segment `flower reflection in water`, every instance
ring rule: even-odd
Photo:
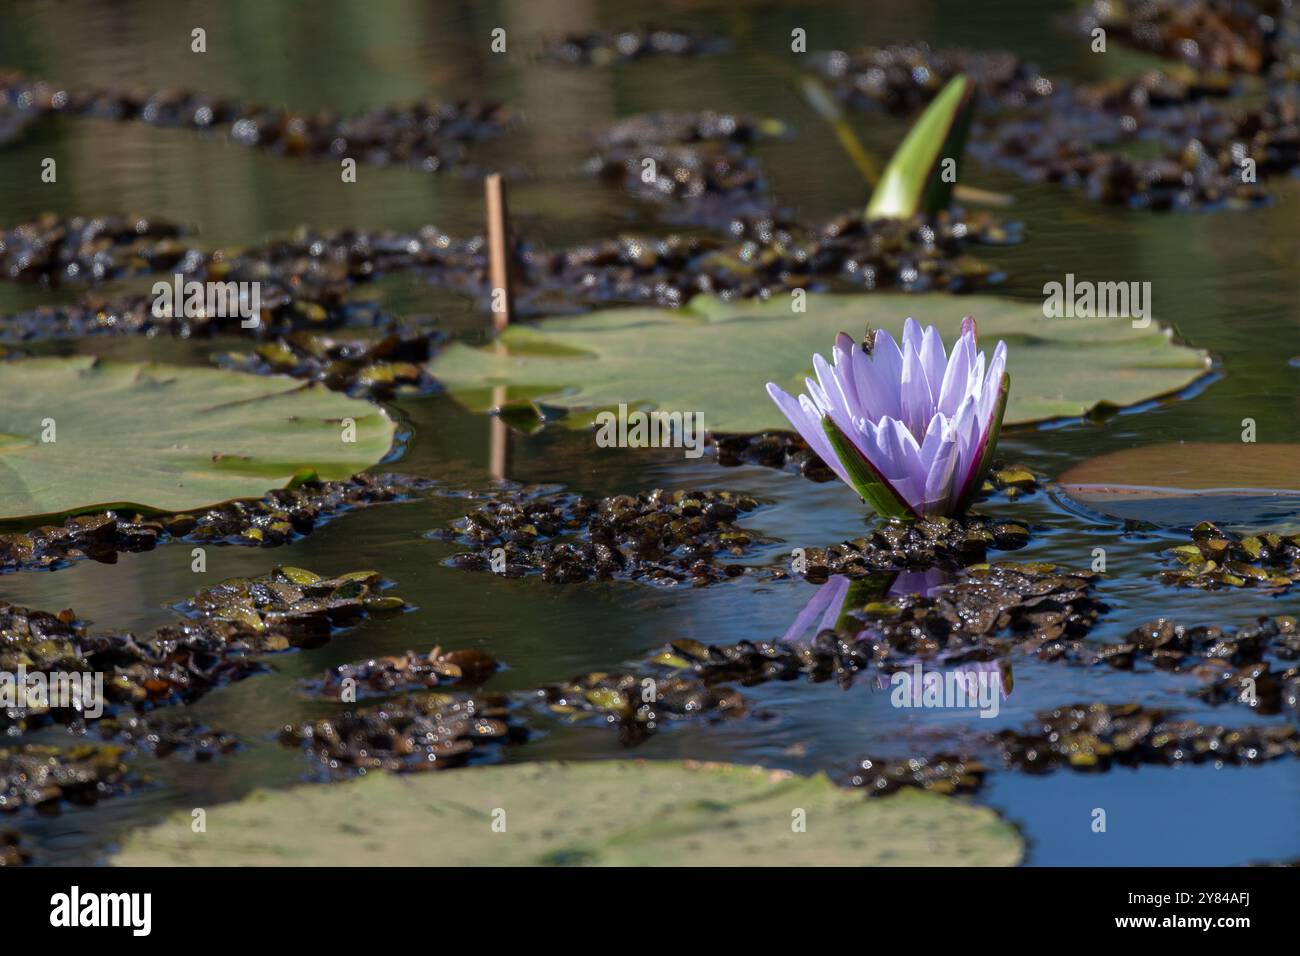
[[[1002,659],[966,661],[946,669],[923,669],[920,659],[908,667],[877,674],[872,682],[876,688],[893,690],[891,697],[897,707],[955,707],[980,706],[982,716],[997,716],[997,700],[1007,700],[1014,686],[1010,660]],[[823,631],[839,629],[853,637],[859,637],[869,629],[868,624],[852,630],[859,621],[845,613],[867,603],[891,597],[916,596],[928,599],[950,583],[953,575],[933,567],[924,571],[907,571],[854,579],[841,575],[832,576],[820,586],[786,631],[782,641],[792,643],[807,640]]]

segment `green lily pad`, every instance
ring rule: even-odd
[[[1228,527],[1275,527],[1281,524],[1294,525],[1296,511],[1300,504],[1300,444],[1187,442],[1140,447],[1094,457],[1068,470],[1057,480],[1067,495],[1092,509],[1116,517],[1186,527],[1207,519]]]
[[[962,297],[876,293],[867,295],[808,295],[804,314],[792,312],[790,298],[731,304],[700,295],[679,311],[637,307],[548,320],[537,326],[511,325],[499,340],[506,349],[453,344],[432,361],[430,369],[460,401],[478,412],[493,406],[492,386],[509,385],[510,398],[538,399],[574,412],[563,421],[575,428],[590,424],[597,412],[625,403],[630,407],[702,413],[710,431],[747,433],[791,427],[763,390],[772,380],[793,394],[804,390],[803,378],[812,374],[811,354],[828,355],[839,330],[859,338],[867,326],[886,329],[899,339],[905,317],[938,326],[949,346],[959,336],[962,315],[974,314],[986,352],[1001,338],[1008,342],[1011,391],[1004,422],[1009,425],[1083,415],[1100,406],[1130,405],[1186,387],[1208,370],[1206,353],[1174,343],[1156,324],[1137,330],[1124,318],[1046,319],[1038,302],[987,296]]]
[[[805,777],[755,767],[669,762],[603,761],[577,764],[544,763],[462,769],[411,776],[378,774],[341,784],[301,786],[277,792],[256,792],[240,801],[208,810],[205,833],[194,833],[189,812],[128,836],[112,864],[128,866],[179,865],[386,865],[1015,865],[1024,849],[1015,829],[989,809],[915,790],[877,799],[833,785],[824,775]]]
[[[164,512],[194,509],[235,498],[260,496],[270,489],[287,485],[306,467],[323,479],[343,479],[379,461],[389,450],[396,426],[377,406],[282,376],[257,376],[217,369],[103,361],[87,356],[34,358],[0,365],[0,519],[55,514],[117,505]],[[355,422],[355,442],[345,441],[345,418]]]

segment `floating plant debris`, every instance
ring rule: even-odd
[[[1300,666],[1292,667],[1280,672],[1274,672],[1268,662],[1262,662],[1236,667],[1229,664],[1205,664],[1196,669],[1200,676],[1210,675],[1210,680],[1194,693],[1201,699],[1214,705],[1232,702],[1243,704],[1262,714],[1273,715],[1285,712],[1300,718]],[[1292,658],[1300,656],[1300,648],[1292,649]]]
[[[352,626],[369,615],[405,609],[402,599],[384,593],[377,573],[362,571],[327,579],[301,568],[282,567],[254,579],[233,579],[204,590],[178,607],[188,619],[159,628],[142,640],[129,633],[93,631],[69,609],[56,615],[0,602],[0,669],[11,672],[103,673],[104,711],[93,716],[84,709],[55,711],[48,707],[19,707],[0,711],[0,726],[15,726],[21,731],[54,719],[94,721],[103,716],[120,718],[119,706],[150,709],[169,704],[189,703],[212,688],[264,671],[267,666],[252,659],[254,655],[325,643],[340,628]],[[135,738],[147,732],[120,722],[116,726]],[[194,737],[197,731],[188,730],[182,736]]]
[[[601,67],[654,57],[697,57],[725,53],[731,48],[728,38],[712,34],[658,27],[644,27],[615,31],[571,32],[546,42],[543,55],[547,60],[571,66]]]
[[[667,205],[666,220],[678,224],[729,226],[732,221],[747,216],[758,218],[771,214],[773,205],[761,166],[747,145],[782,134],[785,127],[774,121],[759,121],[737,115],[705,113],[656,113],[622,119],[603,131],[599,139],[600,153],[585,164],[588,173],[620,187],[635,198]]]
[[[532,703],[544,712],[569,720],[594,719],[617,726],[623,743],[631,746],[650,736],[665,723],[690,718],[712,720],[745,714],[745,705],[742,696],[732,689],[714,687],[693,678],[680,676],[650,676],[644,673],[616,673],[594,672],[560,684],[544,686],[532,696]]]
[[[596,139],[604,146],[634,146],[711,143],[751,144],[780,137],[789,131],[779,120],[756,118],[742,114],[708,111],[678,112],[663,111],[638,114],[621,118],[602,128]]]
[[[508,699],[498,693],[476,696],[442,693],[414,693],[375,706],[351,708],[335,716],[284,727],[280,739],[287,746],[304,746],[313,756],[317,767],[327,776],[347,775],[375,770],[402,771],[440,770],[466,763],[476,749],[489,745],[521,741],[527,736],[524,729],[511,721]]]
[[[758,434],[716,434],[712,436],[718,464],[724,467],[733,467],[743,464],[755,464],[799,473],[819,483],[835,480],[836,476],[796,432],[763,432]]]
[[[979,760],[950,754],[941,754],[900,760],[884,760],[876,758],[863,758],[849,779],[850,786],[863,788],[871,797],[892,794],[905,786],[940,794],[967,794],[977,791],[983,784],[987,769]]]
[[[499,668],[496,660],[485,652],[473,650],[444,651],[438,646],[426,655],[407,650],[404,655],[373,658],[330,668],[323,677],[303,682],[305,691],[316,696],[341,698],[346,687],[359,699],[366,696],[386,696],[394,693],[436,688],[445,685],[482,684]]]
[[[18,281],[43,281],[55,285],[67,282],[102,282],[130,276],[162,272],[187,265],[192,254],[181,238],[183,231],[178,225],[162,220],[121,216],[61,218],[53,214],[46,214],[38,219],[0,232],[0,277]]]
[[[258,374],[282,374],[318,382],[329,388],[356,397],[390,399],[396,396],[428,393],[436,386],[423,365],[432,355],[435,342],[442,338],[441,334],[429,332],[393,332],[377,340],[337,340],[304,332],[297,332],[257,346],[251,354],[229,353],[217,360],[223,367]]]
[[[1227,588],[1258,588],[1281,593],[1300,580],[1300,534],[1283,535],[1266,531],[1245,535],[1222,530],[1210,522],[1201,522],[1191,530],[1191,544],[1175,546],[1165,552],[1181,565],[1181,569],[1161,572],[1159,580],[1172,585],[1212,590]]]
[[[1007,730],[993,735],[1008,767],[1033,773],[1045,773],[1061,768],[1083,771],[1105,771],[1114,765],[1133,766],[1144,764],[1169,765],[1182,763],[1257,764],[1288,756],[1300,756],[1300,729],[1283,724],[1233,728],[1176,718],[1166,711],[1149,709],[1137,704],[1112,705],[1096,703],[1069,705],[1038,714],[1040,723],[1021,731]]]
[[[413,476],[389,475],[359,475],[339,481],[308,479],[290,488],[271,491],[260,499],[234,501],[199,512],[148,518],[112,512],[67,518],[63,525],[44,526],[25,532],[0,534],[0,571],[61,568],[85,558],[112,563],[118,553],[146,551],[170,541],[269,547],[284,545],[312,532],[316,526],[352,508],[407,500],[436,486],[434,481]]]
[[[966,568],[955,581],[931,595],[911,594],[888,597],[847,613],[860,619],[857,641],[865,641],[875,662],[904,665],[919,659],[939,658],[949,663],[983,659],[1015,649],[1051,659],[1077,646],[1107,607],[1091,593],[1098,575],[1045,564],[1000,563]],[[840,625],[851,633],[856,625]]]
[[[522,315],[564,314],[598,305],[647,303],[677,307],[699,292],[732,298],[765,298],[794,289],[881,289],[965,291],[994,285],[1001,276],[968,254],[969,245],[1017,242],[1017,232],[988,215],[944,213],[933,217],[869,222],[853,212],[822,223],[802,223],[780,213],[730,219],[725,235],[628,235],[552,251],[523,241],[517,247],[516,303]],[[434,284],[487,302],[491,292],[483,237],[455,239],[431,226],[414,233],[303,230],[264,246],[232,251],[187,249],[179,265],[170,265],[176,249],[162,253],[142,239],[134,255],[115,246],[76,254],[111,258],[102,271],[157,272],[147,265],[154,258],[198,281],[259,281],[262,289],[262,322],[251,334],[264,339],[345,326],[404,331],[375,307],[349,300],[349,288],[386,274],[415,270]],[[0,318],[0,338],[17,341],[99,334],[249,335],[237,319],[203,315],[154,316],[152,297],[138,296],[112,300],[92,294],[75,305],[45,305]],[[32,241],[44,246],[60,243],[66,234],[90,231],[85,221],[47,218],[20,228],[44,237]]]
[[[1066,769],[1082,772],[1105,772],[1117,766],[1204,764],[1254,765],[1289,756],[1300,756],[1300,729],[1282,723],[1234,728],[1182,719],[1172,712],[1146,708],[1137,704],[1072,704],[1036,714],[1038,721],[1019,730],[1000,730],[970,744],[970,748],[1000,759],[1005,769],[1040,774]],[[914,788],[939,793],[969,793],[981,788],[989,768],[983,760],[963,754],[940,754],[897,759],[864,758],[849,776],[850,785],[865,788],[870,795],[890,794],[901,788]]]
[[[933,516],[910,522],[876,520],[872,534],[824,548],[804,548],[805,576],[816,582],[837,573],[857,578],[878,571],[936,567],[952,568],[984,562],[989,549],[1008,551],[1024,547],[1029,541],[1029,529],[1022,524],[971,515],[960,518]]]
[[[1300,659],[1300,629],[1294,616],[1273,617],[1260,617],[1256,623],[1234,630],[1211,626],[1182,626],[1167,618],[1160,618],[1131,630],[1119,643],[1094,645],[1086,649],[1081,663],[1107,663],[1119,669],[1131,669],[1136,659],[1148,659],[1158,668],[1166,670],[1186,670],[1209,664],[1211,668],[1259,663],[1267,652],[1289,659]]]
[[[803,223],[783,214],[739,217],[729,221],[725,235],[629,235],[553,250],[523,241],[517,246],[516,304],[522,315],[569,313],[597,305],[646,303],[678,307],[700,292],[732,298],[765,298],[794,289],[880,289],[969,291],[997,283],[1000,274],[967,253],[971,245],[1019,241],[1016,229],[985,214],[945,212],[933,217],[866,222],[859,213],[845,214],[823,223]],[[177,270],[198,281],[258,281],[261,285],[262,322],[251,334],[261,339],[346,326],[402,331],[391,316],[349,298],[350,288],[387,274],[415,270],[435,285],[488,302],[491,290],[483,237],[456,239],[431,226],[410,234],[345,230],[325,232],[303,229],[266,245],[239,250],[187,249]],[[112,300],[92,294],[77,304],[41,306],[0,318],[0,338],[17,341],[99,334],[249,335],[236,317],[153,315],[153,297],[138,296]],[[152,272],[149,259],[171,262],[175,249],[163,256],[142,239],[137,256],[96,248],[86,256],[118,255],[104,271]],[[48,217],[20,229],[52,234],[40,243],[58,243],[69,229],[87,231],[87,226]]]
[[[207,762],[216,757],[233,753],[240,745],[232,734],[202,726],[188,716],[163,720],[134,713],[126,713],[96,722],[95,729],[103,739],[136,752],[145,752],[159,758],[177,755],[196,762]]]
[[[395,320],[370,305],[345,301],[346,286],[335,286],[322,291],[301,288],[292,290],[270,283],[262,291],[262,321],[255,330],[244,330],[239,316],[183,315],[154,315],[152,297],[140,296],[112,299],[96,294],[86,295],[80,302],[67,305],[44,305],[0,317],[0,341],[25,342],[55,338],[66,339],[95,335],[166,334],[190,338],[227,334],[263,338],[287,335],[301,330],[318,331],[342,326],[372,328],[397,331]]]
[[[850,684],[855,673],[871,665],[869,650],[858,646],[851,640],[839,640],[828,629],[809,642],[774,641],[770,640],[742,641],[729,645],[706,645],[686,638],[673,641],[648,659],[648,663],[671,673],[691,672],[709,686],[724,682],[737,682],[744,686],[753,686],[773,680],[787,681],[806,674],[812,682],[822,682],[834,677],[843,687]]]
[[[1288,173],[1300,164],[1300,132],[1295,128],[1296,95],[1276,90],[1261,105],[1217,107],[1197,99],[1197,89],[1183,91],[1161,80],[1147,80],[1060,93],[1021,112],[992,122],[977,121],[969,149],[976,158],[997,164],[1030,181],[1055,183],[1082,190],[1093,201],[1159,211],[1200,207],[1250,208],[1264,201],[1267,195],[1255,180]],[[1249,158],[1254,162],[1254,177],[1243,176],[1243,160]],[[1147,151],[1160,147],[1154,156],[1135,155],[1132,148],[1139,143]],[[1187,97],[1187,104],[1164,105],[1164,98]],[[1152,96],[1152,88],[1160,90],[1160,103]]]
[[[301,568],[282,566],[256,578],[231,579],[198,592],[193,598],[177,606],[178,610],[229,638],[248,639],[255,650],[281,650],[291,646],[314,646],[324,643],[335,629],[350,626],[372,613],[401,611],[409,607],[402,598],[382,593],[385,585],[377,571],[354,571],[330,579]]]
[[[558,583],[621,578],[664,584],[709,584],[746,573],[745,566],[715,561],[718,556],[739,556],[764,539],[734,525],[737,518],[758,508],[756,499],[724,491],[655,491],[596,499],[572,494],[541,495],[517,492],[483,503],[479,510],[430,535],[477,546],[475,551],[454,555],[449,562],[460,568],[501,573],[509,578],[539,571],[545,580]]]
[[[540,572],[545,580],[559,584],[619,578],[668,585],[686,583],[701,586],[751,574],[787,574],[782,568],[749,566],[729,559],[742,557],[754,546],[768,540],[734,525],[735,520],[759,507],[755,499],[729,492],[654,491],[596,499],[566,493],[542,494],[525,489],[486,499],[480,509],[427,536],[476,546],[474,551],[453,555],[448,563],[460,568],[517,577]],[[804,548],[804,575],[818,581],[834,574],[861,576],[884,570],[941,566],[955,568],[984,561],[990,549],[1016,550],[1028,543],[1030,529],[1020,524],[973,515],[958,519],[935,517],[912,522],[877,521],[870,535],[824,548]]]
[[[103,672],[104,714],[112,715],[120,704],[149,707],[192,700],[212,687],[259,672],[263,667],[234,653],[224,654],[229,633],[219,635],[198,629],[179,634],[165,627],[148,640],[138,640],[129,633],[93,632],[68,609],[56,615],[0,602],[0,667],[4,670],[80,675]],[[66,722],[95,719],[84,709],[54,708],[30,704],[0,711],[0,724],[20,731],[56,720]]]
[[[1018,231],[983,213],[943,214],[906,220],[865,220],[860,213],[848,213],[822,223],[802,223],[778,212],[770,216],[737,218],[728,225],[725,236],[627,235],[554,251],[528,245],[521,248],[519,303],[525,314],[552,314],[578,311],[595,305],[640,304],[681,307],[697,294],[714,294],[726,299],[765,299],[796,289],[812,291],[836,290],[969,291],[993,286],[1003,278],[996,270],[967,253],[972,243],[999,244],[1018,240]],[[475,284],[485,298],[486,285]]]
[[[14,813],[28,807],[44,813],[58,813],[61,804],[92,805],[100,799],[127,791],[135,779],[121,759],[123,751],[121,747],[83,744],[64,748],[23,744],[0,744],[0,813]]]
[[[1267,0],[1258,3],[1245,0],[1092,0],[1080,20],[1080,29],[1089,34],[1098,27],[1104,29],[1107,37],[1164,57],[1180,60],[1198,70],[1216,70],[1250,74],[1262,74],[1283,66],[1289,58],[1281,46],[1284,29],[1277,18],[1286,16],[1286,3]]]
[[[1021,565],[1005,562],[958,572],[950,583],[921,592],[909,587],[897,593],[889,587],[897,575],[881,575],[862,581],[857,592],[845,589],[840,606],[824,609],[837,626],[822,628],[808,641],[793,632],[778,640],[747,640],[728,645],[706,645],[691,639],[676,639],[648,657],[646,663],[672,674],[692,673],[707,685],[733,681],[745,686],[806,675],[815,683],[835,679],[842,687],[852,685],[855,675],[872,667],[885,674],[926,659],[953,664],[998,660],[1010,649],[1037,651],[1083,637],[1106,607],[1090,594],[1096,575],[1063,571],[1051,565]]]
[[[1015,108],[1050,95],[1053,89],[1052,81],[1011,53],[936,50],[922,43],[867,48],[853,53],[841,51],[811,54],[809,58],[813,71],[826,81],[834,95],[855,108],[879,108],[895,114],[913,113],[927,104],[956,75],[965,74],[972,82],[982,99],[998,107]]]
[[[0,99],[33,116],[52,114],[77,115],[122,122],[138,121],[153,126],[224,132],[230,142],[287,157],[350,158],[377,165],[406,164],[434,173],[464,164],[470,145],[499,134],[511,119],[509,111],[500,104],[426,101],[408,106],[387,106],[347,117],[328,112],[310,114],[244,104],[185,91],[70,90],[12,73],[0,76]]]

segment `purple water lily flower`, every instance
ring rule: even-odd
[[[924,330],[910,317],[905,322],[901,349],[887,331],[877,330],[869,353],[843,332],[836,338],[832,366],[819,355],[813,356],[817,380],[806,379],[808,392],[795,399],[774,383],[768,383],[767,392],[801,435],[835,473],[883,516],[906,518],[962,512],[980,487],[996,444],[1009,388],[1005,343],[999,341],[990,362],[977,350],[975,321],[969,315],[962,320],[961,333],[949,356],[935,326]]]

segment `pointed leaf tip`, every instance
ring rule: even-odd
[[[944,176],[944,160],[951,159],[959,167],[975,106],[975,87],[963,73],[954,76],[923,112],[891,158],[866,209],[867,218],[909,218],[920,213],[935,213],[948,207],[955,184],[955,177]]]

